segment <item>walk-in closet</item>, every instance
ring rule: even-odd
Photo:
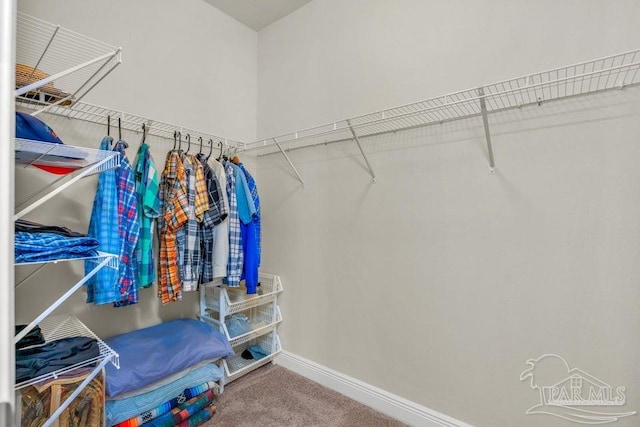
[[[634,0],[451,1],[419,0],[187,0],[183,1],[9,0],[0,4],[0,320],[0,427],[275,426],[563,427],[583,424],[640,425],[640,378],[637,373],[640,329],[640,31],[640,4]]]

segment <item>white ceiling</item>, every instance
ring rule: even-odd
[[[221,11],[253,29],[259,31],[272,23],[289,14],[311,1],[312,0],[204,0]]]

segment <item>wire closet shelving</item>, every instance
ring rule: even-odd
[[[189,134],[192,146],[198,145],[201,137],[204,145],[211,143],[224,146],[228,148],[242,149],[246,146],[244,142],[211,134],[207,132],[156,120],[110,108],[80,101],[68,106],[51,106],[46,112],[51,114],[85,122],[102,125],[106,128],[110,120],[112,130],[117,130],[119,121],[122,130],[141,133],[143,124],[147,136],[153,136],[174,141],[174,132],[179,131],[184,139]],[[18,102],[18,106],[29,109],[38,109],[38,104]]]
[[[258,156],[281,152],[285,157],[303,185],[304,181],[287,155],[290,150],[324,144],[346,141],[356,141],[375,183],[375,174],[360,143],[361,138],[469,118],[482,117],[484,126],[491,173],[495,166],[488,119],[488,114],[566,98],[587,95],[614,89],[620,89],[640,83],[640,49],[510,79],[413,103],[383,110],[250,143],[246,144],[246,150],[256,152]]]
[[[16,49],[16,87],[15,95],[21,102],[37,106],[36,115],[56,105],[68,105],[79,101],[122,62],[121,49],[43,20],[18,11],[17,16]]]

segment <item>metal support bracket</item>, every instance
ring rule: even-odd
[[[293,164],[289,157],[281,146],[279,142],[277,142],[274,138],[274,142],[281,152],[291,167],[301,183],[302,185],[302,189],[303,187],[304,189],[305,183],[303,179]]]
[[[490,132],[489,128],[488,117],[485,98],[484,87],[478,88],[478,93],[480,102],[481,112],[484,128],[488,151],[490,167],[490,173],[495,175],[495,164],[492,145]]]
[[[376,176],[374,171],[373,170],[365,153],[363,150],[358,137],[353,128],[350,122],[350,120],[347,120],[347,123],[355,141],[362,155],[369,170],[370,174],[372,178],[372,183],[376,183]]]

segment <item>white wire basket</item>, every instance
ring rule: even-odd
[[[245,310],[275,301],[279,293],[283,290],[281,281],[279,276],[264,273],[260,273],[259,278],[260,284],[258,293],[254,294],[248,295],[245,287],[232,288],[215,286],[204,286],[205,298],[205,303],[207,308],[221,313],[224,317],[225,315],[238,313]]]
[[[106,360],[119,369],[119,358],[118,354],[96,335],[78,319],[74,316],[68,315],[62,315],[60,316],[51,316],[40,322],[39,326],[46,342],[67,338],[80,336],[92,338],[97,341],[99,349],[99,354],[97,357],[85,360],[68,367],[21,382],[14,385],[16,390],[38,383],[45,380],[56,378],[62,374],[84,366],[97,365]]]
[[[244,310],[238,313],[247,316],[249,324],[251,329],[245,333],[232,337],[224,321],[220,321],[219,317],[219,313],[212,310],[207,310],[207,315],[201,316],[203,320],[215,326],[225,334],[232,347],[235,347],[263,335],[273,331],[282,320],[282,315],[279,306],[274,303],[264,305]]]
[[[234,348],[236,354],[232,357],[228,359],[223,359],[223,365],[225,372],[225,383],[228,383],[272,361],[282,350],[280,340],[275,331],[269,334],[246,342]],[[259,345],[261,348],[269,353],[266,357],[259,359],[244,359],[241,355],[243,351],[252,345]]]

